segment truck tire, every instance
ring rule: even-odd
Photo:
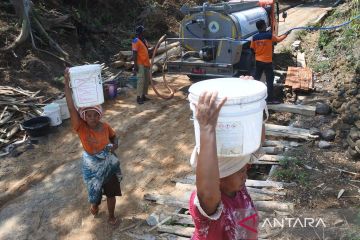
[[[192,83],[194,83],[204,80],[211,79],[211,77],[204,76],[198,75],[187,75],[189,79]]]

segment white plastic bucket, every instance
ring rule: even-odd
[[[260,147],[262,131],[263,117],[263,111],[266,105],[267,90],[266,86],[262,82],[254,80],[245,80],[237,78],[219,78],[199,82],[192,85],[189,89],[189,95],[190,107],[193,112],[196,146],[200,147],[200,133],[199,124],[195,115],[195,108],[194,104],[197,104],[200,94],[205,91],[209,92],[218,91],[218,102],[225,97],[227,97],[227,101],[220,111],[216,131],[217,153],[220,158],[233,157],[238,157],[248,155],[254,152]]]
[[[59,104],[55,103],[53,103],[46,105],[44,108],[43,116],[46,116],[50,118],[51,122],[50,121],[50,126],[57,126],[61,124],[62,122],[60,110],[60,108]]]
[[[81,66],[73,67],[69,69],[70,77],[71,88],[72,88],[74,102],[77,107],[87,107],[102,104],[104,101],[103,86],[101,76],[101,66],[98,64],[94,64],[92,65],[85,65]]]
[[[68,119],[70,118],[70,114],[68,108],[67,103],[65,98],[60,99],[53,102],[57,104],[58,104],[60,108],[61,119],[64,120]]]

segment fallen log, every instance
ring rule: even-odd
[[[269,110],[271,110],[279,112],[286,112],[304,115],[307,116],[315,116],[316,112],[316,107],[312,106],[304,105],[283,104],[271,104],[267,105]]]
[[[158,49],[156,53],[158,54],[156,55],[159,55],[165,52],[170,50],[171,49],[180,45],[180,42],[173,42],[175,43],[167,44],[165,47],[165,45],[159,48]]]
[[[116,61],[111,64],[111,67],[115,68],[119,68],[125,65],[125,62],[121,60],[117,61]]]
[[[255,201],[254,204],[256,206],[257,210],[264,211],[271,211],[275,210],[283,212],[293,212],[294,210],[294,204],[292,203],[283,203],[275,201]]]
[[[181,54],[181,50],[180,46],[175,46],[177,47],[174,47],[168,51],[155,57],[153,62],[156,64],[162,65],[165,61],[167,57],[168,58],[175,55]]]
[[[173,234],[174,234],[185,237],[192,237],[193,234],[195,230],[196,229],[192,227],[188,227],[176,226],[163,225],[158,228],[159,233],[160,232],[168,233]]]
[[[266,124],[265,128],[266,130],[266,135],[271,136],[281,137],[285,137],[289,138],[307,140],[316,139],[320,136],[312,135],[311,135],[309,130],[305,129],[297,128],[288,126],[284,126],[272,124]]]

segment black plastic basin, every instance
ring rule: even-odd
[[[40,117],[36,117],[29,120],[23,122],[22,125],[24,129],[25,129],[29,136],[34,137],[38,137],[46,135],[49,131],[50,122],[50,118],[42,116]]]

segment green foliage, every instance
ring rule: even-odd
[[[313,66],[313,70],[316,72],[320,73],[324,73],[328,71],[330,69],[331,65],[329,60],[323,60],[325,61],[321,61],[315,62],[317,63]]]
[[[279,163],[281,167],[281,168],[276,171],[274,175],[278,180],[289,182],[297,182],[304,186],[308,185],[308,180],[309,176],[304,170],[302,166],[303,166],[303,161],[295,157],[285,157],[281,159],[280,159]]]
[[[318,46],[321,50],[322,49],[326,46],[332,41],[333,37],[331,32],[329,31],[321,31],[320,34],[318,42]]]

